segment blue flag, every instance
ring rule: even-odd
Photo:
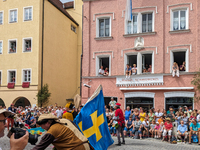
[[[100,85],[88,101],[81,110],[80,112],[77,116],[74,121],[78,126],[80,130],[81,130],[85,137],[87,137],[90,143],[94,148],[96,150],[106,150],[109,146],[113,144],[114,142],[109,132],[105,110],[104,98],[102,90],[102,86]]]

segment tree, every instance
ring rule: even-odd
[[[36,96],[37,96],[38,101],[38,105],[42,107],[42,105],[47,104],[50,96],[51,96],[51,93],[49,93],[48,84],[45,84],[38,92]]]
[[[192,84],[197,88],[195,88],[197,92],[200,92],[200,71],[198,71],[194,76],[192,82],[191,80],[191,84]],[[200,97],[196,96],[196,95],[195,93],[195,97],[194,97],[196,102],[200,100]]]

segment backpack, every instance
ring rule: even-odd
[[[175,136],[174,135],[171,139],[171,144],[177,144],[177,140]]]
[[[198,142],[198,138],[196,134],[193,134],[192,137],[193,142],[196,143]]]

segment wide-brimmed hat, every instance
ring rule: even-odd
[[[64,106],[67,108],[68,108],[72,109],[74,105],[72,103],[68,103]]]
[[[45,123],[47,122],[43,122],[47,120],[52,120],[59,121],[59,119],[54,115],[50,113],[51,114],[41,114],[39,118],[38,119],[37,124],[40,125],[44,123]]]
[[[171,121],[171,119],[169,118],[164,119],[167,121]]]
[[[0,114],[4,114],[6,118],[7,117],[11,115],[11,114],[15,114],[9,111],[5,110],[1,109],[3,110],[0,110]]]
[[[172,108],[169,109],[170,111],[174,109]]]

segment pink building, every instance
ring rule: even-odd
[[[102,85],[106,104],[110,101],[110,97],[114,97],[118,102],[122,104],[122,108],[129,106],[133,108],[140,106],[147,108],[153,107],[162,109],[163,108],[168,109],[170,105],[177,109],[179,106],[188,106],[199,109],[200,105],[192,101],[196,93],[195,88],[191,83],[194,73],[199,70],[200,58],[200,7],[200,0],[132,0],[132,21],[127,21],[125,17],[126,4],[126,0],[83,0],[83,44],[82,77],[83,86],[82,87],[82,100],[84,104],[100,84]],[[185,67],[180,73],[180,77],[172,77],[172,66],[175,61],[180,69],[185,61]],[[137,67],[137,74],[126,78],[125,72],[126,68],[126,64],[129,64],[132,68],[135,63]],[[103,76],[99,74],[99,70],[102,65],[103,69],[108,68],[109,72],[109,76]],[[89,88],[83,85],[85,84],[92,86]],[[145,69],[150,71],[145,73]],[[151,64],[152,68],[148,69]]]

